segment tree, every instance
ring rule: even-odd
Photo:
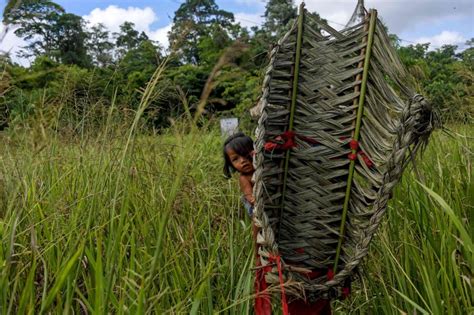
[[[201,64],[210,66],[215,64],[219,58],[224,48],[228,47],[232,42],[232,40],[226,30],[221,27],[221,25],[213,24],[208,27],[208,33],[200,37],[196,51],[197,51],[197,55]]]
[[[233,26],[234,18],[233,14],[224,10],[219,9],[214,0],[186,0],[175,13],[173,21],[173,26],[168,35],[170,43],[171,49],[176,52],[183,61],[199,65],[200,61],[199,49],[198,47],[202,37],[214,32],[220,36],[224,33],[230,34]],[[217,32],[215,31],[216,27],[221,29]]]
[[[415,76],[420,85],[421,91],[440,112],[445,121],[471,122],[474,115],[473,104],[474,97],[472,86],[473,79],[472,70],[472,60],[469,56],[469,48],[460,53],[456,53],[457,47],[452,45],[445,45],[435,50],[429,51],[429,43],[422,44],[410,45],[406,47],[399,47],[398,51],[403,62],[407,67],[410,73]]]
[[[424,59],[429,47],[429,43],[424,43],[422,44],[418,44],[406,46],[402,46],[398,48],[398,51],[400,56],[402,60],[406,65],[410,66],[414,64],[418,61]]]
[[[63,8],[52,1],[42,0],[24,0],[18,7],[14,7],[7,12],[5,20],[9,24],[19,25],[14,33],[30,43],[22,50],[20,55],[26,57],[45,55],[56,61],[85,67],[89,65],[89,60],[86,49],[84,44],[87,34],[84,30],[84,23],[81,17],[73,14],[65,13]]]
[[[85,43],[88,35],[84,30],[84,20],[79,16],[69,13],[65,13],[57,16],[57,20],[51,26],[53,34],[55,38],[55,45],[53,46],[55,50],[51,52],[51,55],[64,64],[73,64],[82,67],[89,67],[91,63],[90,58],[87,53],[87,49]]]
[[[104,67],[109,65],[113,62],[112,51],[114,47],[113,43],[109,41],[109,33],[103,24],[99,23],[91,28],[87,42],[87,47],[91,56],[93,64],[99,67]]]
[[[13,24],[19,27],[15,31],[16,35],[29,42],[20,55],[25,57],[36,56],[43,54],[49,55],[51,50],[55,48],[55,38],[52,32],[52,28],[59,15],[63,13],[64,9],[54,2],[46,0],[23,0],[19,6],[11,6],[6,12],[4,19],[5,24]]]
[[[465,45],[469,47],[466,49],[458,55],[459,57],[470,71],[474,73],[474,38],[469,39],[471,40],[466,41]]]
[[[116,39],[116,43],[118,58],[120,59],[129,51],[138,47],[144,41],[148,40],[148,36],[143,32],[138,32],[135,28],[135,23],[125,21],[120,27],[120,33],[114,33]]]
[[[16,9],[20,6],[21,2],[22,1],[16,0],[7,0],[5,8],[4,8],[2,17],[3,29],[0,35],[0,41],[1,43],[4,39],[9,30],[10,26],[10,25],[7,20],[9,15],[12,10]]]
[[[264,16],[265,18],[265,22],[263,26],[264,31],[268,33],[269,36],[274,38],[279,37],[287,30],[287,25],[289,21],[297,17],[297,10],[295,6],[293,0],[271,0],[267,3]]]

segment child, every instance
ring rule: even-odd
[[[244,134],[240,132],[227,138],[224,144],[223,150],[224,160],[224,175],[230,179],[232,172],[236,171],[240,173],[239,180],[240,188],[243,194],[242,200],[249,216],[253,218],[253,212],[255,200],[253,193],[253,189],[252,176],[255,170],[253,166],[253,157],[254,151],[252,139]],[[255,280],[255,290],[257,295],[254,306],[256,315],[271,315],[271,305],[269,295],[264,292],[267,287],[262,268],[258,268],[261,264],[258,252],[258,245],[256,244],[257,228],[253,224],[253,236],[255,244],[255,248],[256,264],[257,268]]]
[[[255,201],[253,194],[253,189],[252,176],[254,172],[253,161],[252,156],[254,152],[253,143],[252,139],[241,132],[239,132],[227,138],[224,144],[223,150],[224,162],[224,175],[228,178],[230,178],[232,173],[236,171],[240,173],[239,180],[240,188],[243,194],[242,200],[247,212],[250,217],[253,215],[253,208]]]
[[[227,138],[224,144],[223,150],[224,162],[224,174],[227,178],[231,178],[232,173],[236,171],[240,173],[239,180],[240,188],[243,194],[242,201],[250,217],[252,217],[255,200],[253,193],[253,189],[252,176],[255,170],[253,166],[253,157],[254,151],[252,139],[244,134],[240,132]],[[255,245],[255,250],[257,271],[256,269],[255,288],[257,295],[254,306],[256,315],[270,315],[272,312],[270,299],[269,295],[265,293],[267,286],[264,272],[262,268],[258,268],[261,264],[257,249],[259,245]],[[303,299],[296,299],[287,304],[291,315],[316,315],[331,314],[331,309],[329,300],[322,299],[312,303],[308,303]],[[254,225],[253,230],[254,241],[256,241],[257,230]]]

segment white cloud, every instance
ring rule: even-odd
[[[412,29],[414,26],[423,24],[438,23],[442,20],[459,19],[473,15],[474,3],[470,0],[433,1],[431,0],[399,0],[395,1],[379,0],[367,0],[365,3],[366,8],[376,8],[385,23],[388,25],[390,32],[398,33]],[[311,11],[315,11],[330,22],[334,22],[345,25],[355,9],[355,1],[351,0],[339,0],[335,1],[321,0],[306,0],[306,8]],[[341,28],[340,24],[337,28]]]
[[[135,30],[148,32],[150,29],[150,25],[158,20],[156,13],[150,7],[140,8],[135,7],[121,8],[115,5],[111,5],[104,9],[96,8],[90,12],[90,14],[83,16],[84,20],[88,21],[90,25],[95,25],[102,22],[111,32],[119,32],[119,26],[125,22],[131,22],[135,24]]]
[[[434,49],[446,44],[451,45],[463,46],[467,39],[463,37],[459,32],[448,31],[444,30],[439,34],[429,37],[421,37],[414,40],[414,42],[419,43],[430,43],[430,49]]]
[[[14,34],[15,28],[10,27],[6,35],[0,43],[0,53],[9,53],[12,61],[20,64],[24,66],[29,66],[30,64],[29,60],[23,58],[19,58],[15,55],[20,51],[22,46],[23,47],[28,44],[23,39],[18,37]],[[0,33],[3,34],[4,28],[5,26],[0,22]]]
[[[156,29],[158,30],[148,32],[148,35],[152,41],[158,41],[165,49],[168,48],[169,44],[168,36],[168,32],[171,31],[172,25],[173,24],[170,24],[162,28]]]
[[[235,13],[234,16],[236,22],[240,23],[241,26],[250,28],[254,26],[258,26],[260,27],[263,23],[264,19],[262,15],[264,14],[262,13],[251,14],[245,13]]]
[[[93,10],[87,15],[82,17],[91,25],[94,25],[100,23],[104,24],[107,29],[112,32],[119,32],[119,26],[125,22],[130,22],[134,23],[136,31],[145,32],[151,40],[158,41],[165,49],[169,46],[167,33],[171,30],[171,24],[161,28],[153,30],[151,25],[158,20],[158,16],[152,8],[148,7],[143,8],[133,7],[121,8],[115,5],[111,5],[104,9],[97,8]]]

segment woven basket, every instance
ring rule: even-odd
[[[382,218],[392,191],[415,152],[425,144],[435,124],[434,116],[428,103],[413,91],[411,81],[394,50],[375,10],[370,10],[361,23],[337,32],[325,22],[307,11],[301,5],[299,17],[271,52],[271,59],[266,73],[261,101],[262,108],[257,129],[254,192],[256,199],[254,223],[259,230],[257,238],[258,251],[262,265],[267,271],[264,279],[277,290],[283,280],[287,292],[302,293],[309,299],[338,297],[345,284],[368,251],[369,244]]]

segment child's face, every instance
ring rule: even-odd
[[[242,156],[237,153],[232,149],[228,149],[226,152],[234,168],[239,172],[243,174],[248,174],[253,172],[254,170],[252,162],[247,158]]]

